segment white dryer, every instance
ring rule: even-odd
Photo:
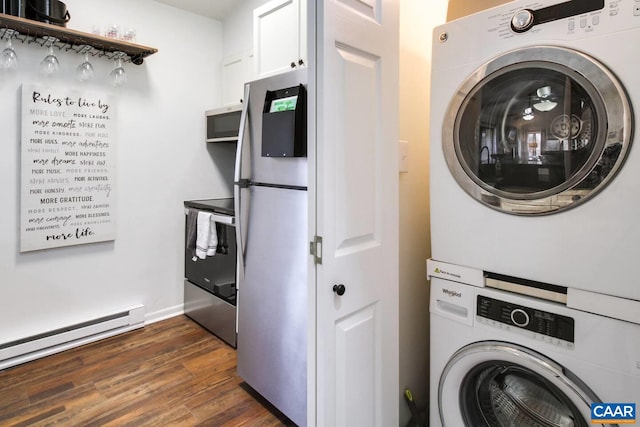
[[[434,31],[431,91],[431,155],[430,174],[432,258],[504,275],[640,301],[640,144],[635,143],[634,127],[640,120],[640,83],[638,79],[640,34],[640,2],[621,0],[518,0],[439,26]]]
[[[640,405],[640,324],[616,319],[569,308],[561,304],[482,286],[482,272],[432,262],[429,269],[435,272],[431,279],[430,322],[431,342],[430,376],[430,427],[583,426],[592,425],[591,403],[620,403]]]

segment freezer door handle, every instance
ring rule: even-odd
[[[249,97],[250,95],[250,85],[245,83],[244,101],[240,121],[235,163],[234,182],[238,182],[241,180],[242,164],[242,159],[243,149],[247,131],[248,113],[250,101]]]

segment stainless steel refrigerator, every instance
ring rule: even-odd
[[[236,228],[238,247],[238,332],[237,351],[239,376],[296,424],[306,426],[307,372],[307,296],[309,244],[307,234],[308,224],[308,170],[306,152],[306,97],[307,69],[298,69],[287,73],[247,83],[236,159],[234,193],[237,219]]]

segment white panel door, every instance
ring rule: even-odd
[[[322,262],[317,269],[316,303],[317,307],[316,426],[398,426],[400,392],[398,381],[398,152],[398,0],[325,0],[316,2],[317,35],[316,58],[317,109],[316,114],[317,176],[317,234],[323,237]],[[339,295],[337,285],[344,285],[344,295]]]
[[[252,66],[251,62],[253,58],[251,54],[239,54],[223,58],[222,63],[222,79],[223,83],[222,98],[222,106],[238,104],[242,101],[244,95],[244,84],[252,79]]]

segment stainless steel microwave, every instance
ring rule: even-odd
[[[206,111],[206,142],[235,142],[238,138],[242,108],[242,104],[239,104]]]

